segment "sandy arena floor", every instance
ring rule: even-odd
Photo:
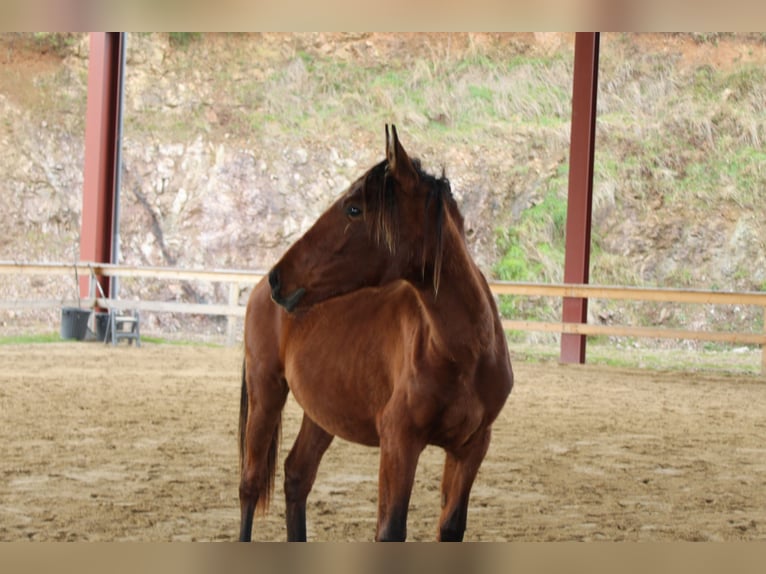
[[[493,442],[473,490],[466,540],[500,541],[601,540],[754,540],[766,537],[766,381],[756,376],[667,372],[515,362],[517,384],[495,427]],[[0,346],[0,540],[120,541],[235,540],[239,528],[237,429],[240,382],[241,349],[146,344],[141,348],[112,348],[94,342]],[[310,540],[371,541],[376,518],[377,451],[336,440],[326,455],[308,504]],[[432,540],[435,536],[443,455],[439,449],[427,449],[420,461],[408,525],[409,540]],[[270,514],[255,521],[255,540],[284,540],[281,465],[300,423],[300,409],[290,399],[286,413],[277,487]]]

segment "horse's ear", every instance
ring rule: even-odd
[[[391,124],[391,132],[389,135],[389,127],[386,123],[386,156],[388,163],[389,173],[407,189],[407,184],[414,185],[417,181],[417,172],[410,158],[399,141],[395,125]]]

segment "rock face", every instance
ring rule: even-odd
[[[384,156],[384,122],[396,122],[405,145],[431,172],[445,170],[466,218],[467,237],[478,262],[489,276],[502,254],[497,234],[528,222],[529,210],[553,197],[565,199],[570,111],[550,94],[567,93],[571,85],[571,38],[566,35],[443,34],[290,34],[206,35],[181,46],[164,34],[129,34],[128,41],[121,190],[121,261],[128,264],[265,270],[355,178]],[[78,258],[87,81],[88,35],[70,35],[65,45],[47,53],[24,35],[0,35],[7,57],[0,75],[0,203],[0,260],[68,262]],[[680,177],[689,166],[636,166],[635,177],[615,176],[598,161],[594,198],[594,282],[752,289],[766,288],[766,231],[762,213],[751,209],[764,194],[766,163],[760,155],[754,159],[751,190],[736,189],[736,182],[723,181],[720,196],[691,204],[672,198],[661,181]],[[621,161],[649,157],[637,148],[651,126],[633,126],[634,133],[616,133],[610,113],[625,90],[647,90],[629,82],[634,71],[605,57],[603,116],[597,142]],[[188,285],[183,288],[124,282],[127,296],[225,302],[227,294],[214,285]],[[20,280],[0,285],[0,299],[71,297],[74,285],[48,279]],[[546,259],[556,231],[540,226],[520,239],[531,262]],[[593,320],[628,313],[623,309],[595,307]],[[759,141],[766,136],[761,116],[747,129]],[[557,262],[540,280],[562,280]],[[519,94],[519,85],[544,85]],[[730,88],[724,99],[738,97]]]

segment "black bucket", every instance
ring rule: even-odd
[[[96,312],[94,315],[96,337],[98,341],[105,342],[111,341],[111,332],[109,328],[109,312]]]
[[[91,312],[89,309],[83,309],[71,307],[62,307],[61,329],[60,334],[62,339],[74,339],[82,341],[86,336],[88,328],[88,322]]]

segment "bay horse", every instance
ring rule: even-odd
[[[250,541],[255,510],[266,510],[273,490],[282,412],[289,390],[304,411],[301,427],[284,464],[287,540],[306,541],[306,503],[322,457],[335,437],[380,448],[377,541],[405,541],[408,507],[419,455],[427,445],[437,445],[446,451],[442,482],[438,540],[461,541],[465,531],[470,490],[489,445],[492,425],[513,387],[513,374],[504,332],[488,284],[467,250],[461,215],[444,174],[439,179],[423,171],[418,160],[410,158],[399,141],[395,127],[386,125],[386,158],[358,178],[287,251],[251,293],[246,310],[239,432],[241,480],[239,490],[241,509],[240,541]]]

